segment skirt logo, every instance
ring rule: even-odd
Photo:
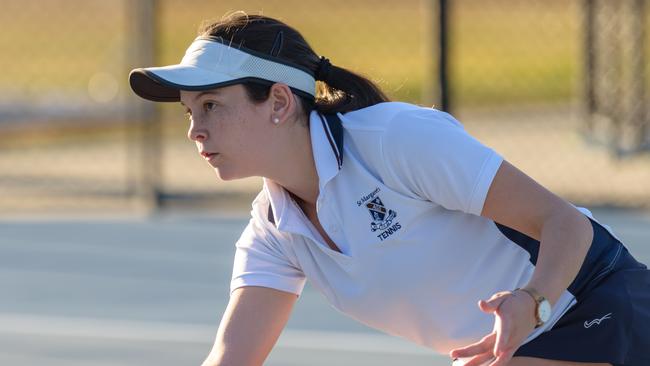
[[[601,318],[598,318],[591,321],[585,321],[584,324],[584,328],[589,328],[594,325],[600,325],[602,321],[606,320],[607,319],[611,319],[611,317],[612,313],[609,313],[607,314]]]

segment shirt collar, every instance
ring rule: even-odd
[[[339,116],[334,114],[328,115],[323,115],[315,111],[311,112],[309,122],[312,151],[319,181],[319,194],[322,194],[325,185],[338,174],[342,166],[343,158],[343,127]],[[268,179],[264,178],[264,189],[270,202],[267,215],[269,221],[276,225],[279,230],[285,229],[291,221],[292,216],[290,207],[298,207],[293,203],[289,194],[278,184]]]
[[[343,128],[339,116],[333,114],[329,115],[323,115],[313,111],[310,117],[310,130],[312,147],[315,164],[319,179],[319,188],[321,192],[327,182],[337,175],[341,168],[343,160]]]

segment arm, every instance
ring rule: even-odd
[[[570,204],[546,189],[512,165],[504,160],[490,187],[481,215],[508,227],[512,228],[540,241],[540,250],[535,271],[528,285],[534,288],[547,298],[553,305],[577,275],[584,260],[593,239],[593,230],[588,218]]]
[[[532,287],[554,304],[577,275],[593,240],[593,232],[590,221],[572,205],[549,191],[509,163],[504,160],[498,170],[490,186],[481,215],[501,224],[512,228],[540,241],[540,249],[535,270],[527,286]],[[534,310],[535,304],[532,298],[525,293],[504,291],[493,295],[488,301],[479,301],[480,310],[495,315],[495,326],[493,331],[478,342],[468,346],[452,350],[450,357],[473,357],[484,361],[497,357],[492,366],[502,366],[508,363],[514,353],[534,328],[535,324]]]
[[[233,292],[218,329],[214,345],[207,359],[203,362],[202,366],[261,366],[273,347],[286,323],[297,299],[297,295],[269,288],[251,286],[238,288]]]

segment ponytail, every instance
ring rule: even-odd
[[[366,78],[346,69],[332,65],[326,80],[323,80],[317,84],[317,94],[315,106],[316,110],[324,114],[343,113],[367,107],[383,102],[389,101],[389,99],[378,86]]]

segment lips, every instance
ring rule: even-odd
[[[201,151],[201,153],[200,153],[203,158],[204,159],[208,161],[209,161],[216,156],[220,154],[219,153],[215,153],[206,151]]]
[[[201,150],[200,155],[206,159],[209,159],[214,156],[218,155],[218,153],[209,152],[203,151],[202,152]]]

